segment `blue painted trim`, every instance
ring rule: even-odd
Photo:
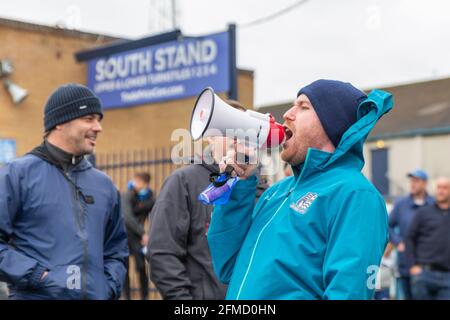
[[[229,99],[238,100],[238,96],[237,73],[236,50],[236,24],[228,24],[229,40],[229,57],[230,61],[229,65],[230,71],[229,69],[230,75],[230,87],[228,95]]]

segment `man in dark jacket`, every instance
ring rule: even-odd
[[[427,186],[428,176],[425,171],[419,169],[411,172],[407,175],[410,180],[410,194],[397,200],[392,211],[389,216],[389,234],[391,243],[397,248],[397,263],[400,276],[398,280],[399,284],[400,299],[411,300],[412,298],[409,270],[412,265],[408,258],[410,256],[406,251],[405,241],[410,224],[418,209],[424,206],[433,204],[434,200],[427,192]]]
[[[151,279],[164,299],[224,299],[227,288],[219,282],[213,273],[210,254],[206,239],[206,235],[211,217],[212,208],[204,205],[196,198],[208,186],[210,173],[218,173],[218,165],[192,164],[177,170],[166,179],[159,194],[151,214],[152,220],[149,234],[150,238],[148,247]]]
[[[0,281],[8,282],[10,299],[119,299],[126,274],[128,253],[126,233],[121,212],[120,198],[117,190],[108,176],[93,167],[83,156],[93,152],[97,136],[102,130],[100,123],[103,115],[100,101],[88,87],[77,84],[69,84],[60,87],[52,93],[45,106],[44,122],[45,130],[44,142],[26,155],[11,162],[0,170]]]
[[[148,276],[146,271],[145,258],[145,252],[148,242],[148,236],[144,228],[149,214],[155,202],[152,190],[149,188],[150,178],[150,174],[143,172],[136,173],[128,191],[124,195],[123,203],[125,223],[127,231],[130,254],[134,257],[135,267],[139,277],[141,293],[141,300],[147,299],[148,293]],[[125,286],[125,293],[128,300],[131,298],[130,287],[130,279],[128,274]]]
[[[414,299],[421,300],[450,300],[450,201],[450,179],[445,177],[437,178],[436,185],[436,203],[419,209],[411,222],[406,241],[407,252],[412,265],[410,269],[412,293]]]

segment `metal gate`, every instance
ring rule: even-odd
[[[156,193],[158,193],[166,177],[173,171],[181,165],[174,165],[170,157],[170,147],[163,147],[143,150],[119,152],[96,155],[96,167],[100,170],[104,171],[110,177],[121,192],[126,191],[128,182],[132,179],[135,173],[140,172],[146,172],[151,175],[150,188]]]
[[[96,168],[105,172],[113,181],[121,193],[127,191],[128,182],[133,178],[135,173],[140,172],[147,172],[151,175],[150,186],[156,197],[166,177],[181,165],[176,165],[171,161],[170,154],[170,147],[163,147],[136,151],[121,151],[113,153],[103,154],[97,154],[95,157],[95,164]],[[137,273],[134,266],[134,260],[131,256],[129,268],[130,283],[131,299],[139,299],[139,281]],[[151,281],[149,281],[149,299],[161,299],[159,294]],[[148,224],[145,229],[148,230]]]

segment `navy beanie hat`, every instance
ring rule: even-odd
[[[44,122],[45,132],[49,131],[58,125],[89,114],[99,114],[102,119],[103,115],[101,103],[98,97],[87,87],[83,85],[74,83],[69,83],[71,84],[62,85],[53,92],[48,99],[44,111]]]
[[[357,118],[357,111],[359,104],[367,98],[366,94],[353,86],[349,83],[333,80],[328,80],[320,79],[304,87],[298,92],[297,97],[302,94],[306,95],[310,101],[325,131],[336,148],[340,141],[342,136],[348,128],[356,122]]]

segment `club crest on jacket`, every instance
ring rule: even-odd
[[[308,209],[314,201],[318,196],[318,193],[308,192],[307,194],[300,198],[297,202],[293,203],[291,203],[290,207],[296,211],[301,214],[305,214]]]

